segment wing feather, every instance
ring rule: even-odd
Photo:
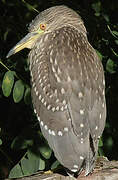
[[[72,169],[76,166],[78,170],[80,170],[84,161],[89,158],[89,154],[91,150],[91,156],[95,155],[92,148],[90,146],[90,135],[93,140],[93,144],[96,152],[97,150],[98,142],[98,138],[102,133],[104,128],[106,115],[106,111],[104,91],[104,75],[101,63],[97,56],[95,51],[88,42],[87,37],[73,28],[71,27],[65,27],[60,29],[43,37],[48,36],[45,43],[40,47],[40,39],[32,51],[36,57],[35,63],[31,63],[30,69],[31,69],[32,82],[33,86],[32,91],[33,103],[36,109],[36,111],[42,122],[41,128],[42,132],[47,140],[49,144],[54,151],[57,158],[66,168]],[[36,54],[37,51],[41,51],[39,55]],[[29,57],[31,61],[31,54]],[[73,35],[71,38],[71,33]]]

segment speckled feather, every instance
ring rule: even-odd
[[[92,152],[93,157],[97,151],[98,140],[101,135],[103,131],[105,120],[105,99],[103,94],[104,88],[103,82],[104,78],[103,71],[100,60],[98,58],[94,50],[87,41],[86,37],[79,33],[71,27],[64,27],[54,32],[56,37],[53,37],[53,33],[47,34],[43,37],[45,39],[47,35],[49,37],[42,42],[40,48],[40,39],[31,51],[29,56],[31,65],[30,64],[30,68],[32,73],[32,84],[34,84],[33,93],[32,97],[34,106],[38,115],[43,122],[43,126],[41,126],[42,133],[43,133],[49,144],[54,151],[57,158],[63,165],[71,170],[74,169],[74,165],[76,164],[78,168],[76,169],[80,170],[83,163],[83,161],[89,160],[89,151],[92,151],[89,140],[90,140],[90,136],[96,152]],[[54,131],[55,135],[52,135],[48,130]],[[69,131],[63,131],[67,127]],[[72,35],[73,33],[73,38],[68,38]],[[35,61],[31,58],[35,56]],[[104,102],[104,108],[101,106]],[[48,129],[44,127],[47,125]],[[39,54],[35,53],[39,51]],[[63,102],[65,99],[65,105]],[[103,121],[100,121],[102,117]],[[80,159],[81,156],[84,159]],[[89,169],[92,165],[91,163]],[[64,89],[64,92],[61,90]],[[41,96],[41,99],[38,98]]]
[[[92,171],[96,157],[98,148],[98,142],[105,126],[106,110],[104,90],[105,92],[104,74],[101,62],[98,57],[95,51],[89,43],[85,34],[70,25],[67,25],[45,34],[37,40],[29,55],[32,87],[32,97],[35,111],[40,122],[41,129],[44,136],[47,139],[50,146],[53,150],[60,163],[73,172],[80,171],[85,167],[86,175]]]

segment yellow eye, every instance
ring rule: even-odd
[[[45,30],[46,29],[46,25],[44,24],[40,24],[40,28],[41,30]]]

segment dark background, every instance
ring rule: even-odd
[[[25,1],[21,0],[1,0],[0,3],[0,59],[5,66],[11,70],[16,72],[19,78],[23,80],[25,87],[30,87],[30,79],[28,67],[27,62],[27,55],[29,51],[26,49],[13,56],[6,60],[6,56],[9,50],[22,38],[28,33],[27,29],[28,25],[38,13],[32,8],[36,8],[39,12],[51,6],[63,4],[68,6],[78,12],[84,21],[87,29],[89,41],[92,45],[97,51],[103,63],[106,81],[106,90],[107,112],[107,117],[106,126],[102,137],[101,142],[99,149],[100,156],[101,155],[107,156],[109,160],[118,160],[118,92],[118,55],[117,51],[118,39],[118,0],[82,0],[72,0],[74,1],[66,0],[48,0],[50,1],[42,0]],[[2,90],[2,86],[3,78],[7,70],[1,63],[0,65],[0,129],[1,127],[0,136],[1,141],[0,152],[0,162],[1,176],[7,176],[12,167],[19,161],[27,150],[28,146],[24,148],[20,148],[20,144],[18,149],[11,148],[11,144],[13,143],[16,137],[18,137],[25,132],[27,132],[23,137],[25,138],[26,134],[31,135],[31,131],[34,142],[36,139],[37,133],[40,129],[35,116],[33,112],[31,101],[29,96],[29,103],[25,103],[24,96],[19,103],[15,103],[13,99],[13,91],[9,97],[4,97]],[[51,156],[47,163],[49,167],[54,158]],[[15,77],[15,81],[18,79]],[[40,140],[40,135],[38,134]]]

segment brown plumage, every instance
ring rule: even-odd
[[[32,88],[32,97],[34,108],[38,118],[42,132],[44,136],[53,150],[57,159],[58,159],[63,166],[73,172],[81,172],[84,168],[86,176],[93,170],[98,148],[99,139],[104,129],[106,115],[105,92],[105,84],[103,68],[101,63],[95,51],[89,43],[87,39],[86,32],[83,22],[78,14],[72,10],[64,6],[55,6],[44,11],[37,16],[31,24],[29,28],[30,33],[26,36],[25,40],[22,40],[9,52],[8,57],[18,51],[22,45],[31,49],[29,56]],[[40,37],[39,35],[33,41],[29,36],[30,34],[37,35],[38,31],[40,31]],[[29,39],[27,46],[22,44]]]

